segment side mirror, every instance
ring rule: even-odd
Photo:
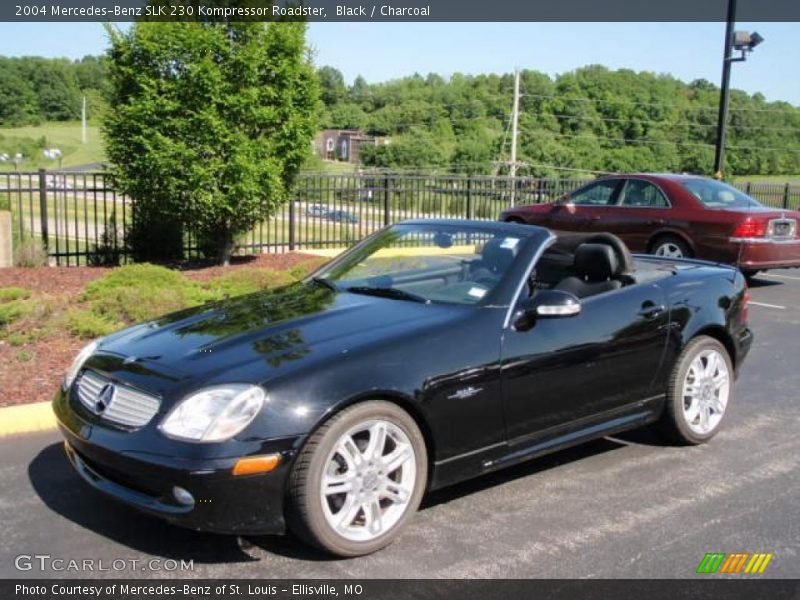
[[[573,294],[560,290],[539,290],[533,297],[523,300],[518,304],[513,321],[514,328],[521,331],[529,329],[534,325],[537,319],[546,318],[560,318],[578,315],[582,309],[579,299]]]

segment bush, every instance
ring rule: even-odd
[[[124,326],[124,323],[117,323],[103,317],[96,315],[88,310],[74,309],[68,313],[66,321],[66,328],[73,334],[81,338],[94,338],[104,336]]]
[[[14,300],[28,299],[32,293],[29,290],[19,287],[0,287],[0,302],[8,302]]]
[[[22,300],[17,300],[0,304],[0,326],[5,326],[10,324],[26,315],[30,311],[28,306]]]
[[[30,362],[36,355],[30,350],[26,349],[22,349],[17,353],[15,357],[18,362]]]
[[[122,253],[120,242],[123,238],[122,233],[117,224],[116,211],[112,211],[110,218],[97,244],[94,245],[87,257],[88,264],[92,266],[119,266]]]
[[[152,319],[158,316],[184,308],[201,304],[209,298],[198,284],[187,279],[180,273],[163,267],[147,264],[125,265],[88,285],[80,300],[91,302],[91,312],[109,322],[121,322],[130,323]]]
[[[27,238],[15,246],[14,251],[14,261],[16,266],[23,267],[35,267],[46,266],[48,263],[48,257],[39,240],[34,238]]]
[[[256,292],[264,289],[277,287],[294,282],[294,277],[289,273],[266,268],[251,268],[238,270],[211,280],[203,286],[214,300],[227,298]]]

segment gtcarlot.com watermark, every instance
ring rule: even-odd
[[[132,558],[85,558],[75,559],[58,557],[47,554],[21,554],[16,556],[14,562],[15,568],[19,571],[64,572],[79,572],[83,573],[100,572],[137,571],[171,572],[176,571],[194,571],[193,560],[181,560],[155,558],[144,560]]]

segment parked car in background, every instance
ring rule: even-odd
[[[333,221],[346,223],[355,224],[359,222],[357,217],[351,213],[347,211],[341,210],[337,210],[333,211],[330,211],[325,215],[327,219]]]
[[[583,232],[609,232],[619,236],[633,252],[645,252],[668,257],[694,257],[736,265],[749,277],[760,270],[787,267],[800,267],[800,212],[766,207],[740,190],[719,181],[698,176],[666,174],[628,174],[602,177],[565,196],[559,203],[515,207],[502,213],[501,220],[544,226],[555,230]]]
[[[305,215],[311,217],[318,217],[316,218],[325,217],[328,213],[328,209],[325,205],[319,204],[308,204],[304,212]]]
[[[413,515],[425,493],[585,441],[653,423],[678,444],[704,444],[720,430],[733,399],[735,375],[751,345],[744,276],[732,267],[654,257],[635,257],[611,234],[555,235],[544,228],[486,221],[435,220],[406,222],[387,227],[347,251],[302,282],[179,312],[111,334],[87,346],[76,358],[53,402],[72,466],[90,486],[140,510],[194,529],[241,534],[283,533],[287,527],[307,541],[339,556],[371,553],[391,542]]]

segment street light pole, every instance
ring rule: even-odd
[[[727,20],[725,34],[724,54],[718,119],[714,165],[714,177],[722,180],[724,169],[724,162],[726,131],[730,89],[730,72],[732,63],[733,35],[735,22],[736,0],[728,0]]]

